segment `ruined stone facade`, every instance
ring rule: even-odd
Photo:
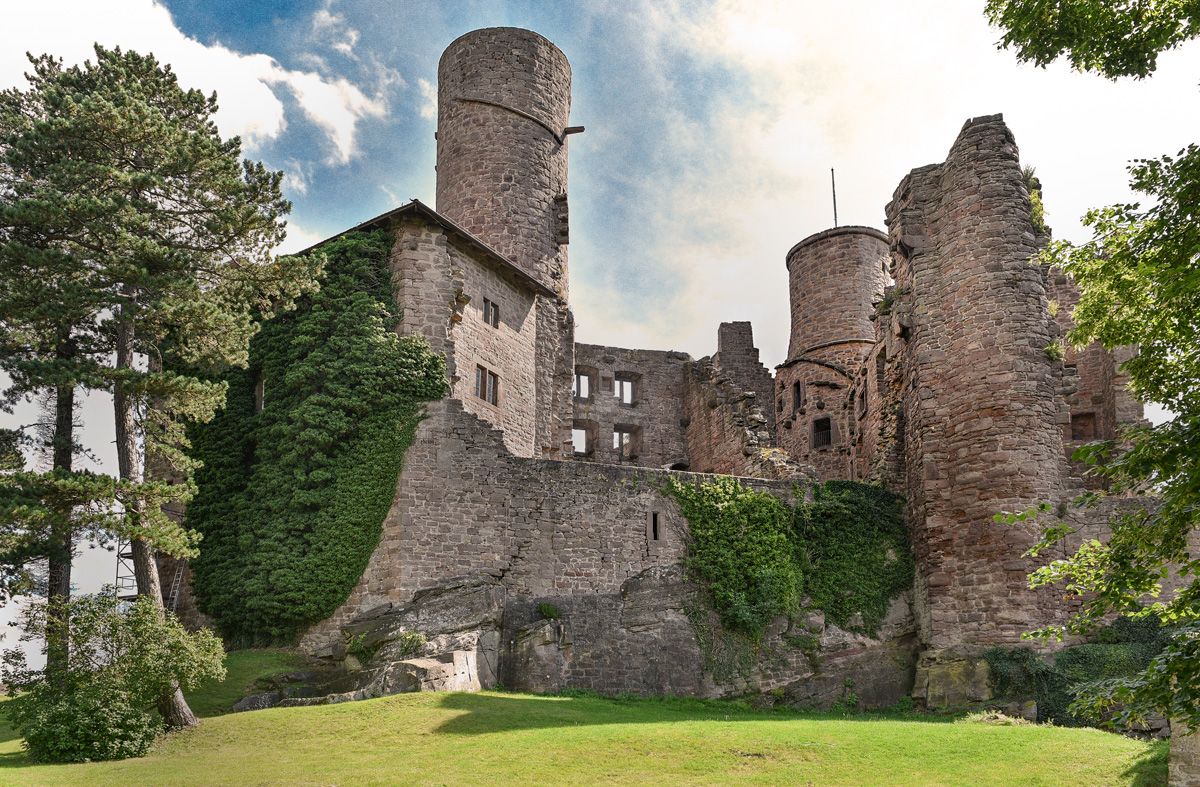
[[[781,688],[792,701],[833,702],[849,676],[866,704],[886,704],[913,691],[933,705],[983,698],[977,656],[986,646],[1015,643],[1022,632],[1063,618],[1070,609],[1026,586],[1033,526],[996,524],[997,511],[1068,500],[1085,487],[1068,458],[1074,445],[1142,418],[1120,375],[1121,358],[1094,347],[1055,358],[1074,294],[1069,280],[1030,262],[1043,240],[1035,233],[1015,141],[999,115],[968,121],[943,163],[912,170],[887,206],[887,233],[868,227],[837,227],[805,238],[787,254],[793,324],[788,359],[772,372],[761,364],[749,322],[722,323],[713,356],[577,344],[568,299],[567,138],[571,74],[566,59],[549,41],[529,31],[501,28],[471,32],[450,45],[440,64],[437,211],[413,202],[361,225],[391,229],[397,238],[390,262],[406,332],[423,334],[448,362],[452,393],[429,408],[405,463],[377,550],[346,604],[307,633],[301,645],[330,658],[345,657],[346,632],[397,631],[422,614],[411,604],[436,588],[487,588],[492,610],[463,617],[489,621],[465,647],[476,653],[481,683],[545,691],[571,686],[614,692],[724,694]],[[697,479],[704,473],[736,475],[786,498],[807,481],[839,479],[880,483],[905,496],[917,565],[915,588],[894,603],[878,639],[868,640],[827,625],[817,611],[806,612],[804,625],[819,641],[822,670],[797,651],[767,659],[734,679],[708,671],[686,611],[697,591],[681,568],[688,528],[673,499],[658,491],[665,478]],[[797,624],[781,618],[763,638],[768,651]],[[483,623],[439,623],[439,637]],[[390,666],[375,665],[370,680],[387,682]],[[557,617],[538,613],[538,604],[553,604]]]

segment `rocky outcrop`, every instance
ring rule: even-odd
[[[283,698],[278,704],[282,707],[336,703],[418,691],[475,691],[493,686],[496,681],[500,623],[504,607],[504,594],[498,579],[487,575],[462,578],[416,594],[409,604],[398,606],[387,604],[372,610],[342,628],[343,639],[313,653],[345,670],[343,676],[321,686],[316,696]]]

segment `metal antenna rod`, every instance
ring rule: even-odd
[[[831,182],[833,202],[834,228],[838,227],[836,196],[836,184],[833,167],[831,169]]]

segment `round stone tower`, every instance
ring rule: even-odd
[[[566,250],[567,128],[570,105],[571,68],[564,54],[547,39],[531,31],[514,28],[489,28],[469,32],[451,43],[441,57],[438,74],[437,210],[496,249],[565,299],[567,292]]]
[[[853,375],[876,340],[874,323],[869,319],[888,282],[889,248],[887,235],[869,227],[851,226],[824,230],[801,241],[787,253],[791,310],[791,332],[788,359],[779,369],[776,379],[777,432],[781,446],[799,460],[815,465],[822,480],[850,478],[851,447],[849,441],[847,392]]]

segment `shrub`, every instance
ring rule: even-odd
[[[703,587],[705,596],[725,628],[756,639],[773,615],[795,615],[802,593],[836,625],[874,635],[892,600],[912,586],[913,558],[901,511],[900,498],[879,487],[850,482],[832,481],[812,487],[813,501],[790,506],[774,495],[745,488],[735,478],[720,478],[710,483],[685,484],[669,477],[663,491],[675,497],[689,524],[687,566]],[[854,614],[861,614],[862,626],[849,626]]]
[[[93,681],[70,691],[56,689],[46,683],[39,684],[4,705],[4,713],[24,737],[24,745],[33,759],[51,762],[85,762],[142,756],[164,728],[159,718],[130,704],[129,697],[116,686],[103,681]]]
[[[71,599],[65,606],[65,620],[48,620],[44,605],[30,605],[25,613],[23,639],[44,638],[48,622],[70,631],[68,664],[51,672],[28,669],[22,650],[4,652],[3,677],[12,698],[2,709],[25,740],[25,745],[34,759],[67,762],[115,759],[143,754],[163,727],[152,711],[158,699],[177,686],[187,691],[206,681],[225,677],[222,642],[209,631],[187,632],[173,615],[163,615],[160,607],[146,596],[127,606],[110,593]]]
[[[560,610],[553,604],[546,602],[538,603],[537,610],[538,614],[547,619],[557,619],[560,615]]]

